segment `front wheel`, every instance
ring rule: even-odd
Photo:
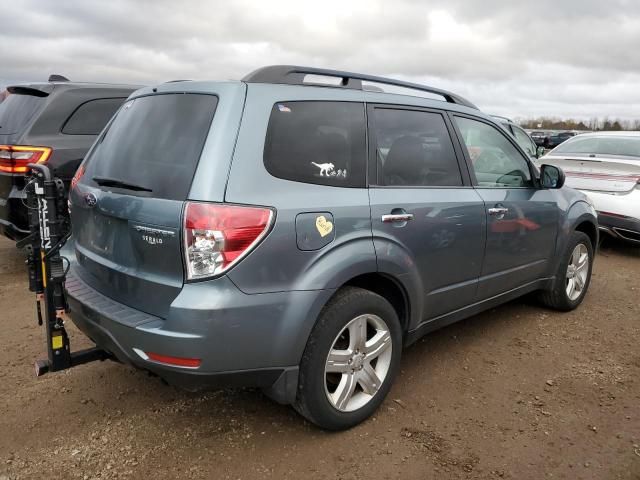
[[[546,306],[563,311],[574,310],[583,300],[590,283],[594,254],[590,238],[583,232],[574,231],[571,237],[557,271],[553,289],[542,293],[541,300]]]
[[[301,363],[297,398],[295,405],[296,410],[313,423],[328,430],[340,430],[352,427],[369,417],[379,406],[387,395],[396,374],[401,355],[402,342],[401,327],[395,310],[386,299],[370,291],[353,287],[346,287],[338,292],[323,310],[317,323],[309,338]]]

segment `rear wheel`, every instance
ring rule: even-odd
[[[552,308],[563,311],[568,311],[576,308],[583,300],[590,283],[593,259],[593,248],[589,237],[583,232],[574,231],[556,273],[556,279],[553,289],[542,293],[541,299],[544,304]]]
[[[399,363],[402,345],[400,324],[396,312],[389,302],[382,297],[370,291],[353,287],[347,287],[339,291],[323,310],[307,344],[301,363],[297,398],[294,406],[303,416],[320,427],[331,430],[339,430],[349,428],[368,418],[380,405],[389,391]]]

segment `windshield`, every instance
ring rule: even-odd
[[[636,137],[612,136],[594,137],[575,137],[562,144],[554,150],[554,154],[561,153],[607,155],[615,155],[636,157],[640,157],[640,136]]]
[[[136,98],[125,103],[105,132],[98,141],[86,162],[83,183],[127,189],[127,193],[136,192],[159,198],[175,200],[185,200],[217,105],[217,97],[212,95],[179,93],[154,95]]]
[[[25,127],[44,102],[46,98],[31,95],[15,94],[7,94],[3,92],[0,96],[7,95],[4,101],[0,101],[0,135],[6,135],[20,133]]]

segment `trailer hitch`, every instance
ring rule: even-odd
[[[112,358],[112,355],[105,351],[97,347],[94,347],[70,353],[70,362],[69,366],[63,368],[70,368],[95,361],[103,361]],[[50,370],[52,363],[47,359],[45,360],[36,360],[35,365],[35,372],[36,376],[41,376],[52,371]]]
[[[20,248],[25,248],[27,255],[26,261],[29,283],[29,290],[36,294],[36,313],[39,326],[45,324],[47,347],[47,359],[35,361],[35,371],[37,376],[74,367],[86,363],[110,358],[111,354],[96,347],[71,353],[69,337],[64,326],[65,318],[69,311],[64,286],[68,269],[70,265],[69,260],[60,255],[60,251],[71,235],[71,228],[65,200],[65,187],[61,180],[52,176],[49,167],[39,164],[29,164],[30,172],[27,176],[26,193],[26,200],[29,211],[29,236],[16,244]]]

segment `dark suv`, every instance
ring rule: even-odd
[[[468,101],[449,92],[367,75],[299,67],[276,66],[262,69],[234,82],[179,82],[141,89],[131,96],[98,139],[81,166],[69,196],[75,253],[66,287],[72,321],[100,347],[124,362],[154,373],[170,382],[191,389],[235,385],[258,386],[279,402],[290,403],[309,420],[330,430],[350,427],[370,416],[387,395],[399,367],[402,348],[426,333],[529,292],[539,291],[545,304],[564,311],[578,307],[587,291],[597,238],[597,215],[583,193],[564,187],[562,170],[542,165],[539,175],[513,137]]]
[[[128,96],[138,87],[134,86],[70,82],[59,76],[51,76],[49,82],[17,85],[8,87],[2,95],[5,99],[0,104],[0,233],[17,240],[28,234],[27,210],[24,204],[24,175],[27,170],[26,165],[30,163],[47,163],[68,185],[82,159],[102,129]]]
[[[552,149],[556,147],[565,141],[572,137],[576,136],[576,132],[565,131],[561,132],[557,132],[552,134],[548,136],[544,139],[544,144],[543,144],[546,149]]]

